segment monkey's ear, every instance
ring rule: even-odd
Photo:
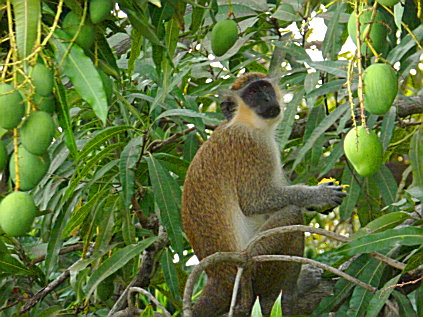
[[[230,121],[233,117],[236,111],[236,103],[234,99],[234,97],[229,96],[225,96],[223,100],[220,105],[221,109],[222,112],[228,121]]]

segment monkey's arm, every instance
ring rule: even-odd
[[[329,182],[316,186],[298,185],[284,186],[279,188],[273,187],[267,188],[265,193],[261,195],[260,199],[256,199],[251,203],[242,207],[243,212],[247,215],[272,213],[290,205],[312,209],[324,210],[336,207],[342,203],[342,199],[346,196],[342,186],[336,186],[333,182]]]

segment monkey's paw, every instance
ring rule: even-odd
[[[343,199],[347,194],[343,191],[345,187],[336,185],[333,181],[329,182],[325,182],[315,187],[316,195],[313,203],[308,207],[320,212],[323,212],[329,209],[332,209],[338,206],[342,203]]]

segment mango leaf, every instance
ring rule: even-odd
[[[69,110],[69,107],[67,101],[65,89],[62,83],[55,80],[54,83],[56,91],[57,100],[59,104],[58,111],[58,118],[61,126],[64,132],[64,137],[66,146],[75,159],[78,157],[78,150],[74,136]]]
[[[390,142],[394,129],[395,125],[396,113],[396,107],[391,107],[389,111],[384,116],[381,129],[381,133],[380,140],[382,144],[384,150],[386,150]]]
[[[306,143],[301,148],[297,154],[291,172],[294,171],[295,167],[299,164],[304,157],[307,152],[311,149],[318,138],[330,127],[349,109],[347,104],[345,104],[340,106],[326,117],[313,131],[311,135],[308,139]]]
[[[19,59],[23,59],[30,55],[35,44],[37,39],[38,32],[38,28],[41,18],[41,0],[13,0],[12,2],[15,20],[16,30],[16,42],[18,50]]]
[[[345,79],[337,79],[339,80],[334,80],[324,84],[321,86],[309,92],[306,96],[308,98],[312,98],[327,94],[336,92],[340,90],[345,83]]]
[[[131,53],[128,62],[128,75],[132,75],[134,68],[135,63],[137,60],[141,52],[142,44],[142,34],[135,28],[134,27],[131,31]]]
[[[272,310],[270,316],[271,317],[282,317],[282,306],[281,301],[282,293],[280,293],[275,302],[272,308]]]
[[[148,247],[157,240],[157,237],[151,237],[141,241],[137,244],[127,246],[117,251],[110,257],[103,262],[93,273],[90,277],[86,285],[86,301],[97,287],[99,283],[109,276],[111,275],[124,266],[132,259],[137,256]]]
[[[356,239],[363,236],[367,235],[371,233],[381,232],[386,230],[391,229],[403,223],[405,220],[410,218],[410,214],[403,212],[391,212],[377,218],[369,223],[351,236],[352,239]]]
[[[390,205],[396,201],[396,195],[398,188],[396,181],[391,172],[387,167],[383,165],[377,172],[374,176],[378,187],[382,196],[383,200],[386,205]]]
[[[423,286],[421,283],[420,286],[416,291],[415,294],[415,300],[417,308],[417,312],[418,316],[423,316]]]
[[[310,66],[320,71],[328,73],[334,75],[338,77],[345,78],[347,77],[347,72],[348,62],[346,61],[310,61],[312,62],[308,63]],[[344,82],[345,84],[345,79]]]
[[[405,56],[408,52],[410,50],[416,45],[416,41],[409,35],[408,35],[401,39],[401,40],[400,44],[394,47],[389,53],[386,59],[389,63],[393,64],[401,60],[403,56]],[[419,42],[423,39],[423,25],[420,25],[420,26],[413,30],[411,31]]]
[[[74,44],[69,51],[69,43],[62,42],[60,39],[53,37],[51,41],[55,50],[56,60],[61,64],[61,69],[71,80],[76,90],[84,100],[90,104],[98,118],[105,124],[107,119],[108,107],[107,99],[101,78],[91,59],[85,55],[84,51],[81,48]],[[69,37],[60,30],[56,30],[55,33],[59,38],[65,39]],[[65,55],[67,51],[69,53]]]
[[[391,279],[385,284],[383,288],[377,291],[373,296],[369,303],[367,312],[365,316],[368,317],[377,317],[382,309],[386,303],[386,302],[395,288],[390,286],[397,284],[401,276],[402,275],[397,275],[397,276]]]
[[[343,146],[343,140],[342,140],[336,144],[333,148],[328,158],[326,158],[323,164],[320,169],[320,173],[318,177],[319,178],[323,177],[327,173],[332,169],[334,168],[336,163],[341,157],[344,153]],[[342,181],[342,184],[349,184],[347,183],[343,183]]]
[[[180,200],[181,194],[180,188],[176,181],[171,176],[167,170],[161,165],[159,161],[152,156],[145,158],[148,164],[148,168],[151,182],[154,193],[155,200],[160,210],[160,219],[168,234],[173,248],[179,253],[183,251],[182,244],[183,240],[181,227],[180,208],[181,204]]]
[[[373,293],[361,287],[356,286],[353,292],[349,303],[348,316],[363,316],[367,310],[371,299],[373,297]],[[382,276],[382,272],[386,265],[378,260],[371,258],[366,265],[366,268],[360,276],[360,280],[375,287],[377,287]]]
[[[401,316],[414,317],[418,317],[418,316],[413,307],[413,305],[408,297],[405,295],[396,290],[395,289],[392,293],[392,294],[399,306],[399,315]]]
[[[167,247],[161,258],[161,268],[162,268],[166,283],[173,297],[180,300],[181,298],[179,291],[179,286],[176,269],[174,264],[173,261],[173,257],[171,252]]]
[[[287,143],[292,130],[293,125],[297,111],[297,108],[301,101],[304,95],[304,90],[300,89],[294,93],[293,99],[285,106],[284,116],[281,122],[278,127],[276,139],[279,146],[280,150],[284,149]]]
[[[253,306],[251,314],[251,317],[261,317],[263,316],[262,313],[260,304],[259,299],[259,297],[257,297]]]
[[[183,148],[183,157],[186,161],[190,162],[193,158],[197,151],[199,146],[198,139],[196,132],[197,131],[193,131],[188,134],[184,143]]]
[[[359,253],[368,253],[383,250],[381,249],[391,248],[397,245],[407,246],[414,245],[419,245],[423,243],[423,228],[411,227],[405,227],[398,229],[390,229],[383,232],[370,234],[359,238],[343,245],[332,253],[348,256],[352,256]]]
[[[411,139],[409,155],[410,157],[411,164],[413,176],[413,186],[419,186],[423,185],[423,129],[421,128],[416,131]]]
[[[349,166],[345,166],[343,173],[342,180],[342,185],[350,185],[346,189],[347,193],[348,193],[346,197],[344,197],[343,201],[339,208],[340,216],[341,219],[344,220],[348,219],[351,215],[355,207],[361,192],[361,188],[359,183],[362,177],[357,175],[358,179],[355,177],[354,173]]]
[[[407,264],[403,272],[407,272],[415,269],[421,265],[422,263],[423,265],[423,247],[421,247],[408,259]]]
[[[204,18],[206,10],[205,8],[207,0],[198,0],[192,4],[193,6],[191,23],[190,28],[194,35],[196,32],[199,28]]]
[[[339,23],[339,20],[341,13],[345,12],[346,4],[342,2],[338,2],[329,9],[333,12],[333,15],[327,24],[327,31],[324,38],[322,48],[322,52],[324,57],[330,60],[335,59],[342,46],[342,33],[345,25]]]
[[[218,124],[222,121],[218,119],[217,119],[214,113],[204,113],[198,112],[188,109],[172,109],[166,111],[162,113],[155,119],[156,121],[164,117],[170,117],[175,116],[186,117],[199,118],[203,119],[205,123],[212,124]]]
[[[34,272],[33,272],[27,267],[22,263],[8,253],[2,252],[0,252],[0,272],[3,273],[7,273],[19,275],[34,275]]]
[[[134,193],[134,183],[135,173],[134,168],[141,154],[141,146],[143,142],[143,134],[130,140],[130,142],[126,145],[121,154],[120,159],[119,167],[120,181],[122,185],[122,194],[123,204],[126,209],[129,210],[129,205],[131,204],[131,200]]]

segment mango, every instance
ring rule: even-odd
[[[383,149],[378,137],[374,131],[367,132],[365,127],[359,126],[357,129],[353,128],[348,132],[344,140],[344,151],[347,158],[359,175],[366,176],[370,176],[377,172],[382,164],[383,156]]]
[[[42,96],[49,96],[52,94],[53,86],[53,79],[54,81],[53,73],[49,68],[42,64],[38,63],[32,69],[32,71],[30,71],[32,83],[34,85],[36,93]]]
[[[50,160],[47,153],[42,156],[38,156],[31,153],[21,146],[18,148],[19,153],[18,158],[19,159],[20,183],[20,190],[25,191],[31,190],[39,183],[46,173],[50,164]],[[15,164],[15,154],[12,154],[9,164],[9,168],[11,177],[14,183],[16,183]]]
[[[377,12],[373,22],[370,33],[367,37],[372,45],[376,52],[381,53],[384,48],[386,44],[386,38],[388,31],[385,25],[385,20],[382,12],[378,11]],[[365,55],[371,54],[371,51],[367,44],[363,42],[365,36],[368,32],[368,28],[370,27],[371,23],[372,10],[365,10],[360,16],[360,29],[361,49],[361,53]],[[348,33],[352,39],[356,45],[356,17],[354,13],[352,13],[348,21]]]
[[[112,0],[91,0],[89,6],[89,10],[91,21],[95,24],[99,23],[106,19],[108,17],[114,6],[114,1]]]
[[[367,111],[373,114],[382,115],[386,113],[390,108],[398,92],[398,84],[396,72],[387,64],[373,64],[366,69],[363,74],[364,94],[364,104]]]
[[[29,231],[36,215],[36,207],[33,198],[27,193],[16,191],[6,196],[0,203],[0,225],[3,231],[10,236],[19,236],[23,235]]]
[[[56,102],[54,96],[52,95],[46,97],[40,95],[36,93],[33,97],[33,101],[37,108],[41,110],[49,113],[52,114],[56,111]]]
[[[375,1],[382,5],[389,6],[393,6],[399,2],[399,0],[377,0]]]
[[[211,37],[211,45],[213,53],[217,56],[222,56],[234,45],[238,38],[238,31],[236,22],[233,20],[223,20],[216,23],[212,30]]]
[[[8,84],[2,83],[4,84],[0,84],[0,127],[7,129],[12,129],[18,126],[22,119],[25,113],[25,107],[22,96],[18,91],[14,91],[14,87]]]
[[[93,45],[95,38],[95,29],[93,25],[89,21],[85,20],[75,41],[79,46],[85,49],[89,49]],[[71,36],[73,37],[76,33],[80,25],[81,17],[71,11],[66,16],[63,21],[62,26],[63,30]]]
[[[5,168],[7,160],[7,151],[5,146],[3,142],[1,140],[0,142],[0,172]]]
[[[55,130],[55,126],[54,122],[52,118],[47,112],[41,111],[33,111],[24,122],[20,130],[21,143],[24,148],[33,154],[38,155],[44,154],[51,143],[54,135]]]

